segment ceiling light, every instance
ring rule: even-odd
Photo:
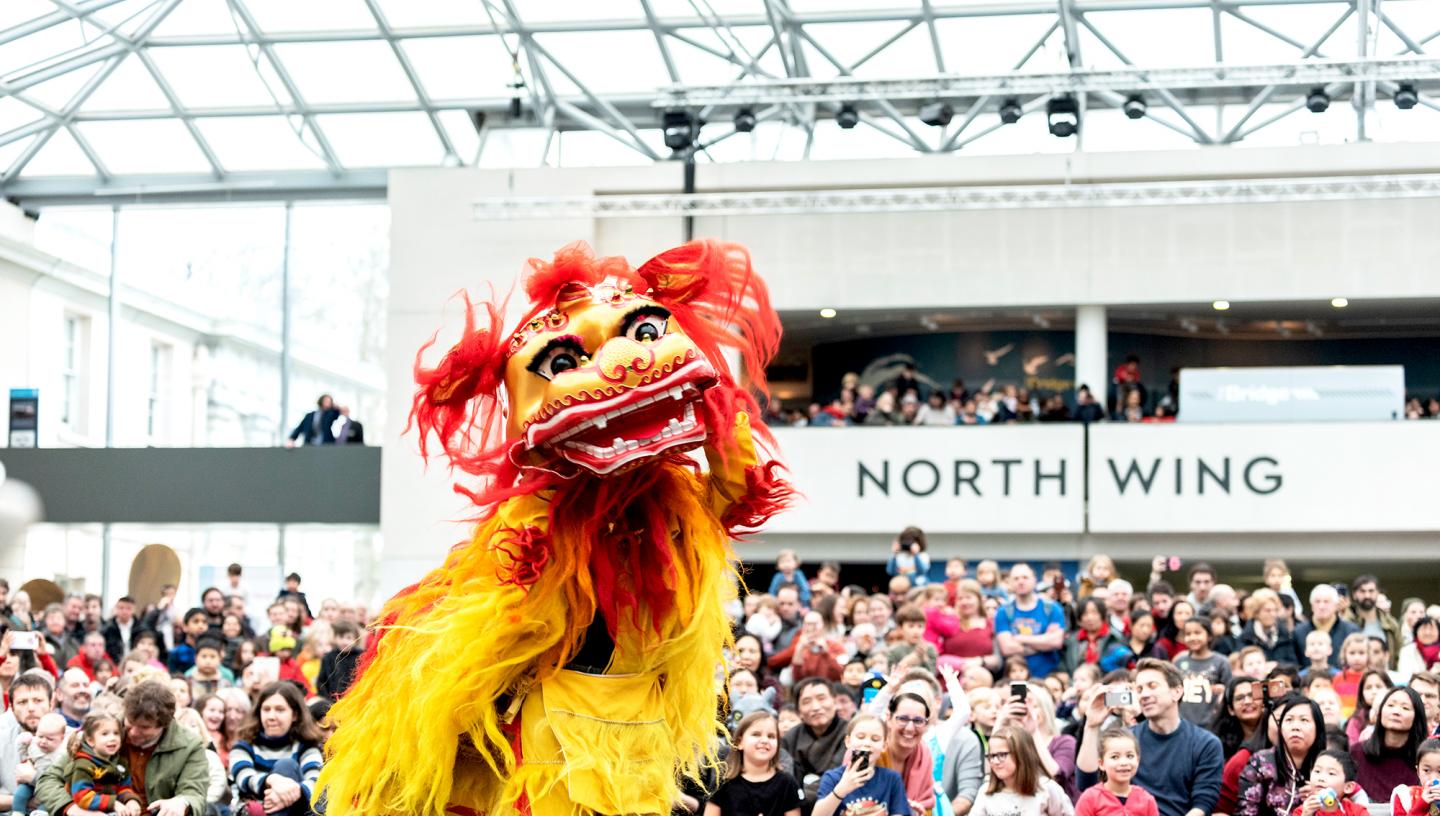
[[[1417,91],[1413,83],[1401,83],[1393,96],[1393,100],[1397,108],[1403,110],[1409,110],[1413,108],[1417,105],[1419,100]]]
[[[919,110],[919,118],[925,124],[937,127],[947,126],[952,120],[954,113],[953,108],[946,102],[934,102],[922,106]]]
[[[1346,308],[1349,304],[1348,299],[1343,297],[1336,297],[1331,300],[1332,307],[1337,308]]]
[[[1306,99],[1306,106],[1312,113],[1322,113],[1326,111],[1330,104],[1331,100],[1330,96],[1323,87],[1316,87],[1309,94]]]
[[[736,112],[733,120],[735,132],[746,133],[752,132],[755,128],[758,121],[756,116],[751,108],[742,108]]]
[[[840,128],[845,129],[853,129],[859,123],[859,117],[857,109],[851,104],[846,103],[842,105],[836,115],[836,121]]]
[[[999,106],[999,118],[1003,124],[1014,124],[1019,121],[1023,113],[1023,109],[1016,98],[1012,97],[1007,99]]]
[[[1147,109],[1147,104],[1141,95],[1136,94],[1128,97],[1122,105],[1122,109],[1127,118],[1134,120],[1142,118],[1146,115]]]
[[[1047,116],[1049,132],[1056,137],[1065,138],[1076,135],[1080,126],[1079,113],[1079,107],[1075,97],[1068,95],[1051,98],[1047,104]]]
[[[697,140],[699,128],[699,124],[695,116],[688,111],[680,110],[671,110],[664,113],[662,119],[662,125],[664,144],[674,152],[679,153],[691,148]]]
[[[830,319],[837,317],[837,311],[833,308],[826,307],[821,309],[819,312],[821,318]]]
[[[1217,300],[1212,302],[1212,308],[1217,311],[1224,311],[1229,309],[1231,305],[1228,300]]]

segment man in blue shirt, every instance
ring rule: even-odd
[[[1001,606],[997,611],[994,625],[1000,651],[1003,657],[1021,655],[1025,657],[1032,678],[1043,679],[1060,667],[1065,635],[1065,616],[1062,608],[1055,602],[1039,597],[1036,593],[1036,575],[1030,565],[1022,562],[1012,566],[1009,578],[1013,600]]]
[[[1223,751],[1217,736],[1181,718],[1179,705],[1184,693],[1184,679],[1177,667],[1167,662],[1146,658],[1137,663],[1135,696],[1145,721],[1131,728],[1139,743],[1140,766],[1132,782],[1153,795],[1157,802],[1161,816],[1209,816],[1218,802],[1224,763]],[[1085,702],[1086,719],[1085,734],[1076,758],[1078,788],[1082,790],[1096,784],[1101,727],[1110,711],[1105,704],[1105,692],[1123,690],[1127,686],[1095,686],[1087,695]]]

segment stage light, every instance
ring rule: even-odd
[[[1007,99],[999,106],[999,118],[1003,124],[1014,124],[1019,121],[1023,113],[1023,109],[1016,98],[1012,97]]]
[[[1395,104],[1398,109],[1405,110],[1409,110],[1415,107],[1418,103],[1418,94],[1413,83],[1401,83],[1395,92],[1393,98]]]
[[[842,105],[836,115],[835,119],[840,128],[845,129],[853,129],[858,124],[859,120],[858,112],[854,106],[848,103]]]
[[[757,119],[752,109],[748,108],[742,108],[734,115],[734,127],[736,132],[747,133],[752,132],[755,128],[757,123]]]
[[[1142,118],[1146,115],[1147,109],[1147,104],[1141,95],[1136,94],[1127,97],[1122,106],[1122,109],[1127,118],[1134,120]]]
[[[833,308],[826,307],[821,309],[819,313],[821,318],[828,319],[836,318],[837,311]]]
[[[922,122],[930,126],[943,127],[951,122],[954,112],[952,107],[948,103],[940,102],[934,102],[922,106],[919,111],[919,117]]]
[[[1332,307],[1337,308],[1344,308],[1348,307],[1349,303],[1348,299],[1343,297],[1336,297],[1331,300]]]
[[[1056,137],[1065,138],[1075,135],[1078,131],[1080,125],[1078,104],[1075,98],[1069,95],[1051,98],[1047,104],[1047,116],[1049,132]]]
[[[1310,92],[1306,99],[1306,106],[1312,113],[1322,113],[1326,111],[1330,105],[1331,99],[1328,93],[1321,87],[1317,87]]]
[[[1228,300],[1217,300],[1212,303],[1212,308],[1217,311],[1224,311],[1229,309],[1231,305]]]
[[[690,112],[681,110],[674,110],[663,113],[662,121],[664,144],[673,151],[678,153],[691,148],[694,144],[698,135],[699,127],[696,119]]]

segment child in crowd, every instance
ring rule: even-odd
[[[37,726],[33,737],[29,740],[25,758],[34,768],[34,777],[37,778],[66,752],[65,738],[67,729],[66,721],[60,714],[52,712],[42,716]],[[21,815],[29,812],[29,804],[34,792],[34,783],[21,783],[16,786],[12,802],[12,811]]]
[[[959,582],[966,578],[968,572],[965,560],[959,557],[953,557],[947,560],[945,567],[945,573],[946,579],[943,585],[946,591],[946,598],[949,605],[954,605]]]
[[[127,769],[117,759],[121,746],[121,726],[119,720],[107,714],[90,714],[83,722],[80,730],[72,740],[74,761],[69,775],[68,784],[73,805],[79,808],[122,816],[138,816],[141,812],[141,800],[134,788],[133,780]]]
[[[1004,666],[1004,671],[1005,679],[1011,681],[1027,681],[1031,679],[1031,673],[1027,662],[1024,657],[1018,655],[1014,655],[1006,659]]]
[[[1397,786],[1391,794],[1391,804],[1392,816],[1428,816],[1436,809],[1440,809],[1440,740],[1430,739],[1422,743],[1417,750],[1417,763],[1416,768],[1419,785]]]
[[[197,643],[195,653],[195,665],[184,674],[190,680],[193,693],[199,696],[210,695],[222,688],[234,686],[234,674],[221,664],[225,648],[221,640],[211,637],[202,637]]]
[[[901,641],[889,649],[887,656],[889,664],[894,670],[902,670],[917,666],[925,668],[933,674],[937,669],[938,652],[933,644],[925,640],[926,628],[926,614],[921,608],[912,604],[906,604],[896,614],[896,619],[901,631]]]
[[[1318,813],[1337,813],[1343,816],[1367,816],[1368,808],[1364,805],[1354,802],[1351,797],[1360,790],[1356,780],[1357,768],[1353,759],[1346,750],[1325,750],[1314,762],[1308,784],[1315,792],[1293,811],[1292,816],[1314,816]]]
[[[744,716],[736,729],[731,749],[725,761],[722,783],[706,804],[705,816],[796,816],[800,813],[801,791],[792,776],[779,772],[780,736],[778,719],[768,711],[756,711]]]
[[[1332,685],[1341,698],[1343,716],[1348,717],[1352,715],[1357,705],[1360,684],[1369,666],[1369,649],[1367,637],[1361,633],[1355,633],[1346,637],[1341,646],[1342,670],[1332,678]]]
[[[1074,807],[1063,789],[1044,772],[1032,735],[1019,726],[1002,726],[993,733],[988,742],[986,757],[990,774],[988,782],[972,806],[970,816],[1073,816]]]
[[[196,646],[199,638],[205,634],[209,628],[209,619],[205,609],[196,607],[187,611],[183,619],[184,640],[176,643],[169,653],[167,661],[167,669],[172,674],[185,674],[195,665]]]
[[[279,670],[278,679],[292,681],[305,691],[307,695],[313,693],[313,689],[308,679],[304,674],[298,662],[294,658],[296,639],[288,634],[283,630],[272,630],[269,639],[269,654],[279,660]]]
[[[892,576],[909,578],[912,586],[919,587],[926,585],[930,565],[930,559],[928,554],[925,534],[920,528],[911,526],[904,529],[892,542],[891,555],[887,564],[887,573]]]
[[[792,730],[801,723],[797,708],[794,703],[784,703],[781,707],[777,716],[780,731],[782,735]]]
[[[1142,788],[1131,784],[1140,762],[1140,749],[1137,738],[1131,731],[1113,727],[1101,734],[1099,745],[1099,774],[1103,784],[1090,787],[1080,797],[1075,807],[1075,816],[1158,816],[1158,804],[1152,795]]]
[[[977,565],[975,577],[980,586],[985,597],[997,599],[1002,604],[1009,600],[1009,594],[1003,585],[1001,573],[998,563],[990,559],[984,559]]]
[[[876,765],[886,745],[887,729],[886,721],[875,715],[861,713],[849,722],[846,735],[846,751],[843,764],[828,771],[820,781],[812,816],[832,816],[837,813],[863,813],[875,816],[908,816],[912,813],[906,795],[905,784],[898,772]]]
[[[801,605],[808,607],[811,600],[811,590],[810,583],[801,569],[801,560],[793,549],[781,549],[777,555],[776,562],[776,573],[772,579],[769,590],[770,595],[777,595],[781,585],[788,583],[794,583],[799,591]]]
[[[1180,705],[1181,716],[1188,721],[1202,727],[1208,727],[1215,717],[1226,686],[1232,677],[1231,669],[1228,660],[1212,651],[1212,631],[1205,621],[1199,618],[1192,618],[1183,625],[1181,639],[1187,650],[1172,660],[1184,677],[1184,693]]]
[[[1339,673],[1339,669],[1334,668],[1329,661],[1333,653],[1333,647],[1329,634],[1319,630],[1313,630],[1307,634],[1304,645],[1306,658],[1311,662],[1300,673],[1303,680],[1315,673],[1330,678]]]

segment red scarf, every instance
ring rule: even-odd
[[[1440,641],[1430,645],[1426,645],[1420,644],[1417,640],[1416,645],[1427,670],[1438,660],[1440,660]]]
[[[1099,630],[1092,635],[1084,629],[1079,630],[1078,639],[1086,644],[1086,652],[1084,660],[1087,663],[1097,663],[1102,656],[1098,650],[1098,642],[1104,640],[1109,634],[1108,622],[1103,622]]]

